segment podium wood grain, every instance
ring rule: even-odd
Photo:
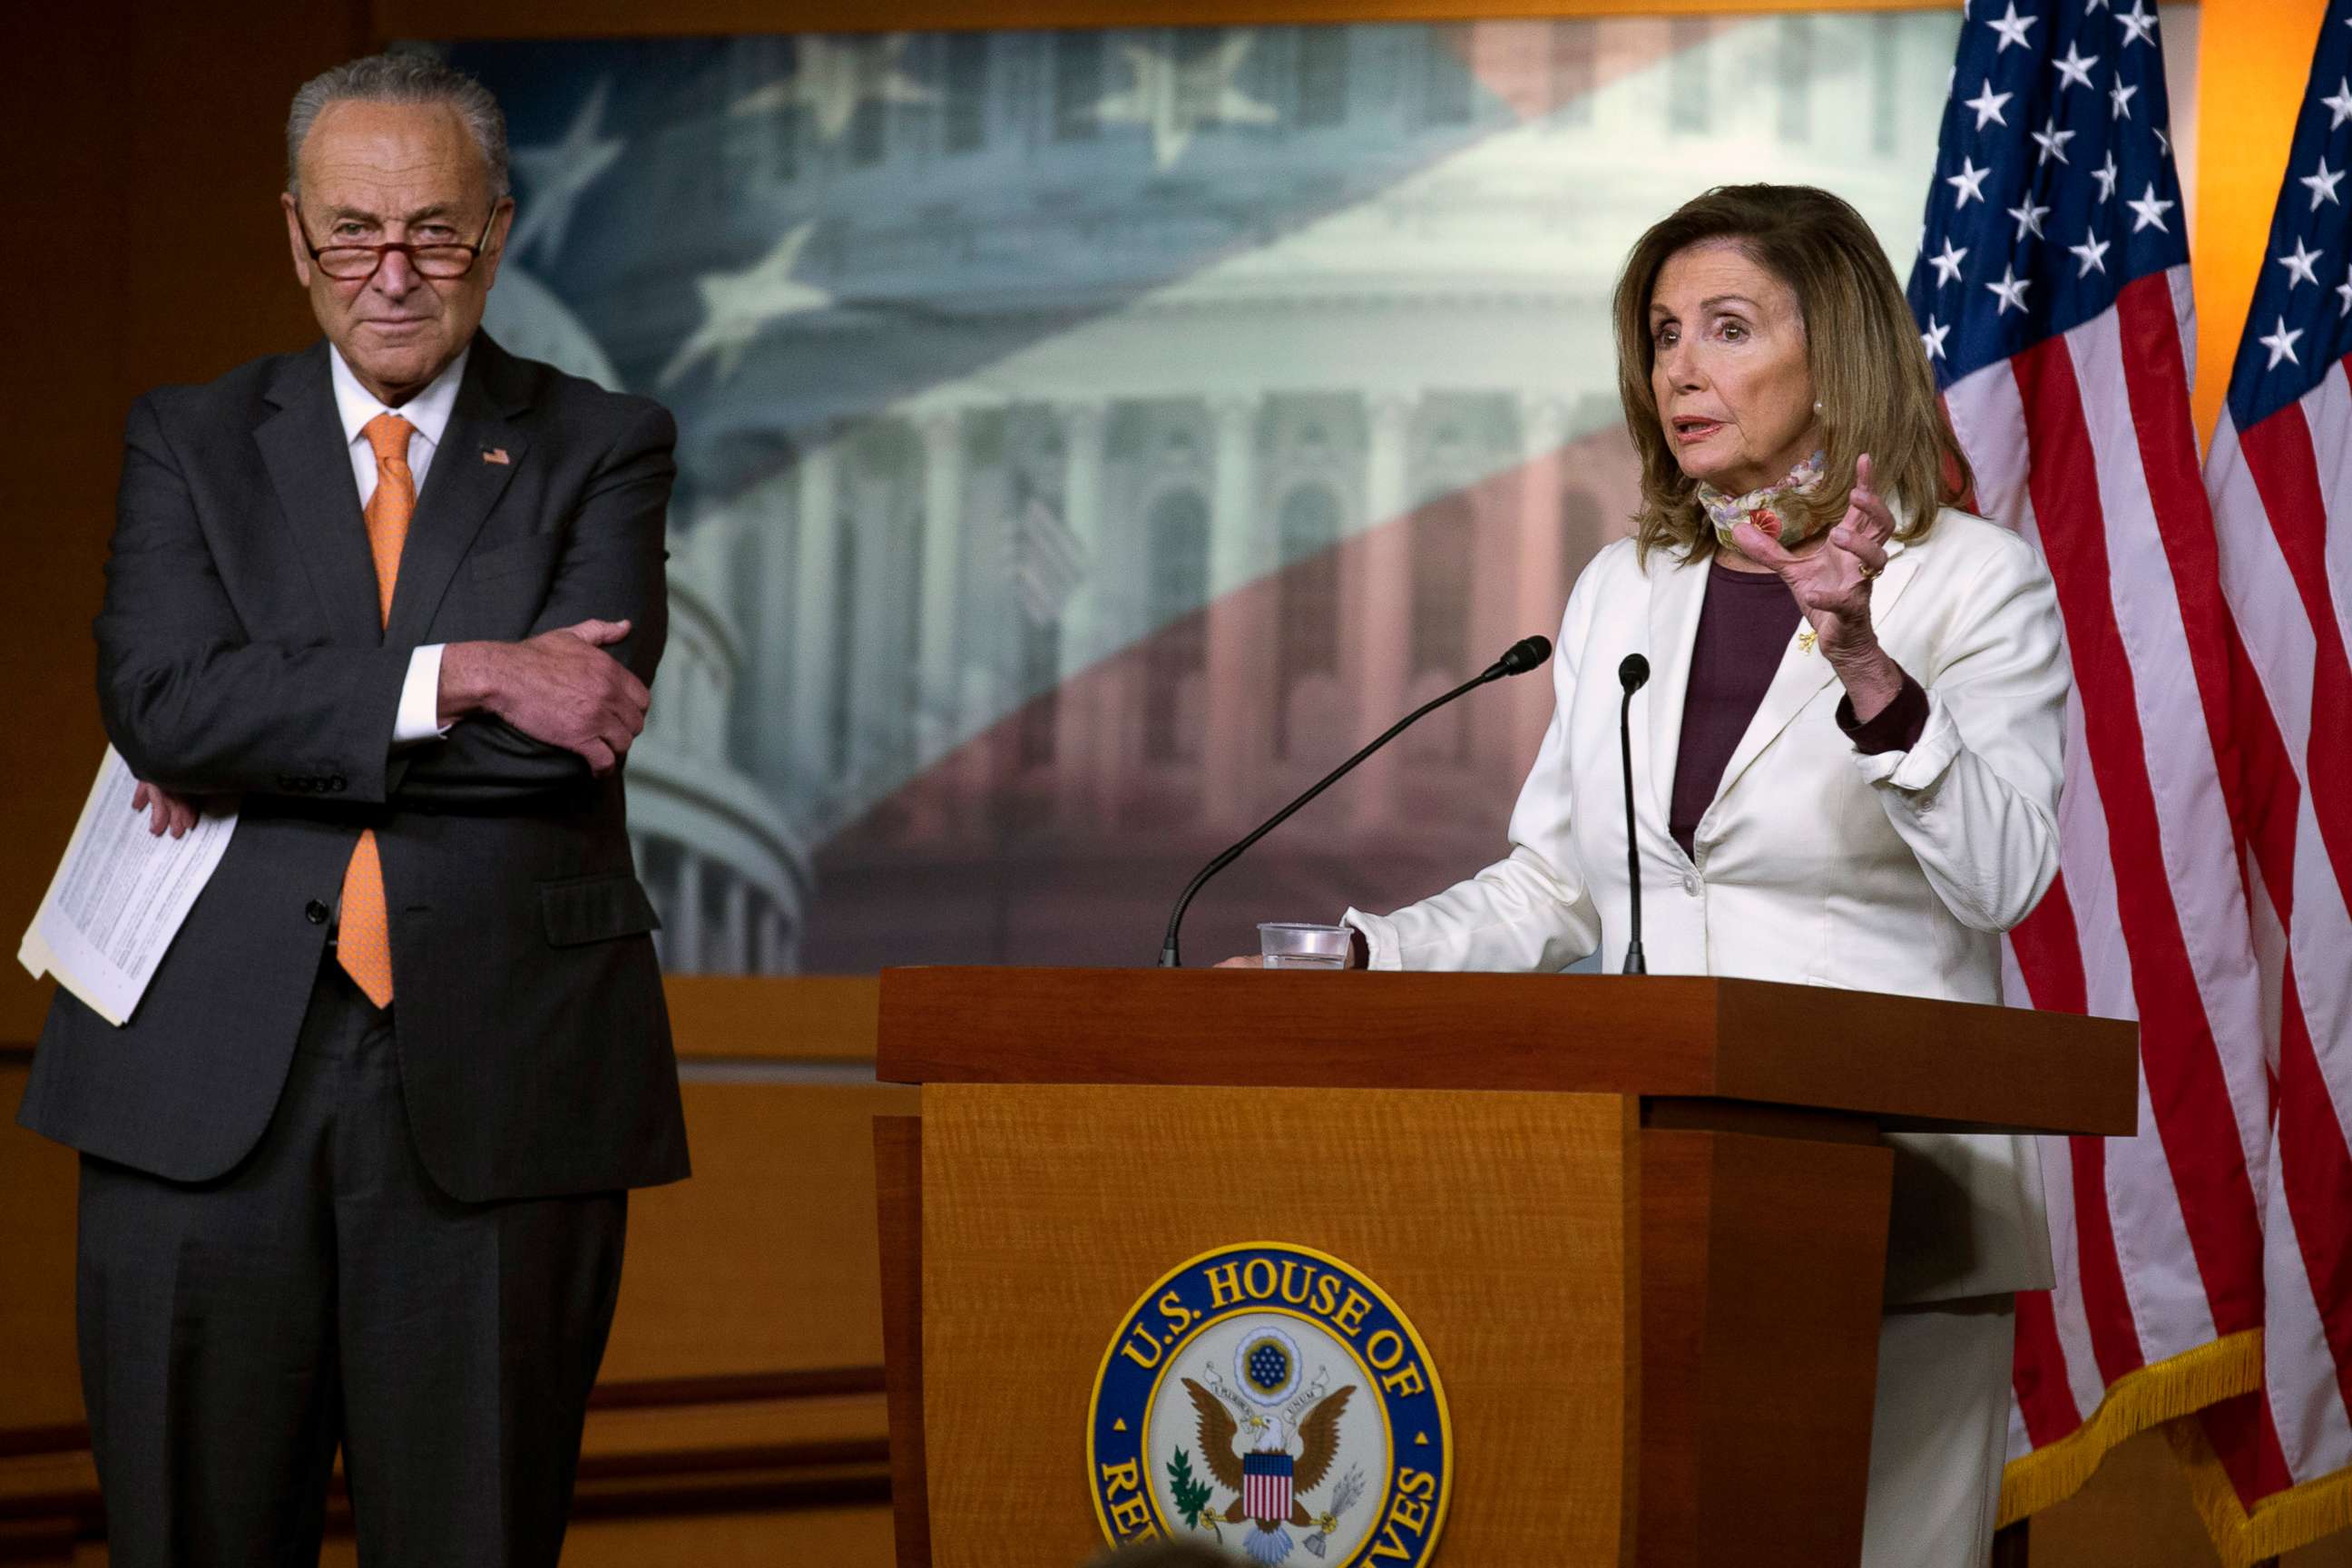
[[[1820,1565],[1857,1562],[1861,1544],[1893,1154],[1883,1145],[1649,1126],[1640,1133],[1641,1455],[1638,1562],[1646,1568],[1669,1564]]]
[[[916,967],[887,971],[881,985],[877,1077],[897,1082],[1139,1082],[1550,1090],[1701,1098],[1867,1114],[1875,1128],[1991,1128],[2127,1136],[2137,1130],[2137,1026],[2114,1020],[1750,980],[1661,976]]]
[[[876,1117],[873,1131],[881,1257],[881,1326],[888,1376],[887,1395],[895,1563],[901,1568],[927,1568],[931,1562],[920,1317],[922,1196],[921,1123],[919,1116]]]
[[[1632,1539],[1627,1484],[1638,1339],[1626,1279],[1639,1235],[1633,1217],[1632,1103],[1618,1097],[1434,1091],[940,1085],[925,1089],[921,1136],[921,1354],[931,1562],[939,1567],[1079,1562],[1101,1545],[1086,1471],[1087,1405],[1108,1345],[1149,1286],[1202,1250],[1255,1240],[1294,1242],[1342,1258],[1384,1289],[1423,1336],[1445,1392],[1453,1420],[1454,1488],[1439,1562],[1619,1563]]]

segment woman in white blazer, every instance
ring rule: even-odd
[[[1999,935],[2028,914],[2053,878],[2067,671],[2051,577],[2032,544],[1945,504],[1969,486],[1901,290],[1872,234],[1846,203],[1811,188],[1753,186],[1711,191],[1658,224],[1633,249],[1617,292],[1621,394],[1645,474],[1636,537],[1603,549],[1573,588],[1557,642],[1555,715],[1509,825],[1509,855],[1463,882],[1386,917],[1349,910],[1360,961],[1377,968],[1556,971],[1598,949],[1612,973],[1623,963],[1629,892],[1619,734],[1621,659],[1642,653],[1652,675],[1632,704],[1636,837],[1650,971],[1753,977],[1988,1003],[2001,999]],[[2015,1290],[2049,1287],[2051,1264],[2035,1152],[2021,1138],[1901,1136],[1864,1557],[1866,1564],[1982,1566],[1988,1555],[2006,1437]]]

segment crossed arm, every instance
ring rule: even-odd
[[[183,831],[194,818],[190,798],[211,793],[275,793],[288,775],[331,772],[347,778],[347,800],[458,806],[503,804],[579,784],[615,767],[641,730],[667,627],[662,527],[672,479],[675,426],[664,410],[646,407],[606,452],[565,522],[563,555],[530,635],[520,641],[450,643],[442,656],[439,717],[453,726],[440,742],[394,753],[389,738],[408,650],[298,644],[250,637],[226,590],[171,442],[152,405],[142,401],[131,417],[106,605],[98,621],[101,708],[110,737],[145,785],[135,799],[154,831]]]

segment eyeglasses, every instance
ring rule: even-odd
[[[365,245],[331,245],[322,247],[313,243],[299,214],[297,219],[308,253],[326,276],[343,281],[373,278],[388,252],[401,252],[418,274],[426,278],[446,279],[463,277],[472,269],[482,252],[499,209],[495,202],[479,237],[473,243],[416,245],[402,242]]]

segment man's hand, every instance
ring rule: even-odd
[[[439,696],[439,715],[445,723],[471,711],[489,711],[534,739],[575,752],[599,777],[612,771],[643,729],[650,695],[646,684],[604,648],[629,635],[630,622],[590,620],[514,643],[480,642],[452,644],[444,649]]]
[[[196,806],[190,801],[149,783],[140,782],[131,803],[132,810],[148,812],[151,836],[162,836],[167,829],[174,839],[183,837],[194,825],[199,815]]]

